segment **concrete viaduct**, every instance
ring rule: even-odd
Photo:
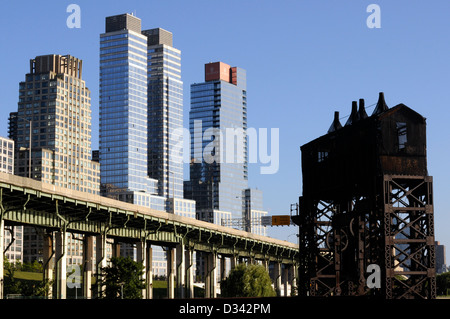
[[[106,250],[107,238],[136,243],[138,260],[145,265],[144,277],[146,284],[143,294],[144,298],[153,299],[152,278],[152,245],[167,247],[167,256],[168,298],[194,298],[193,252],[201,252],[204,257],[205,287],[205,297],[214,299],[217,295],[217,270],[224,265],[224,260],[229,260],[232,267],[242,259],[252,262],[259,260],[268,268],[269,262],[274,264],[274,286],[279,294],[282,286],[282,277],[284,277],[284,295],[287,295],[288,278],[297,278],[299,246],[286,241],[279,240],[168,213],[99,196],[62,188],[30,179],[0,172],[0,250],[5,252],[3,230],[5,225],[31,225],[45,229],[43,254],[44,278],[56,280],[56,291],[52,292],[53,298],[66,299],[67,284],[66,262],[67,248],[66,241],[69,233],[83,234],[83,281],[84,297],[89,299],[93,296],[90,285],[94,267],[98,270],[107,265]],[[3,279],[3,272],[4,254],[0,254],[0,278]],[[0,280],[0,299],[3,298],[3,280]],[[94,252],[94,238],[96,242],[96,260],[93,260]]]

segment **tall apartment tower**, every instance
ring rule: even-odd
[[[7,259],[12,262],[18,261],[22,262],[23,241],[23,226],[16,226],[10,225],[4,227],[4,230],[0,230],[4,232],[3,240],[5,249],[4,254]],[[8,174],[14,174],[14,140],[3,137],[0,136],[0,172]]]
[[[172,33],[160,28],[141,31],[141,19],[129,14],[106,17],[106,32],[100,36],[100,143],[99,158],[101,166],[101,188],[104,195],[132,203],[186,216],[195,217],[195,201],[183,199],[183,170],[182,155],[172,151],[174,144],[179,145],[183,122],[183,83],[181,79],[181,51],[173,47]],[[166,275],[166,262],[163,249],[153,249],[153,271],[155,275]],[[121,254],[132,255],[131,249],[123,244]]]
[[[165,209],[165,199],[158,195],[158,180],[148,177],[148,116],[147,93],[148,70],[147,63],[147,37],[141,33],[141,19],[129,14],[106,17],[105,33],[100,35],[100,141],[99,157],[101,169],[101,191],[103,195],[120,200],[161,210]]]
[[[99,194],[100,188],[99,164],[91,160],[91,102],[90,91],[82,77],[82,60],[69,55],[52,55],[38,56],[30,61],[30,71],[25,77],[25,81],[19,83],[19,94],[18,111],[10,113],[9,120],[9,137],[15,141],[15,153],[14,170],[16,175],[28,177],[63,188],[95,194]],[[39,259],[39,249],[40,243],[37,236],[32,228],[24,227],[24,262]],[[78,251],[72,257],[81,260]]]
[[[16,150],[15,155],[15,174],[20,176],[29,177],[58,186],[74,190],[87,192],[93,194],[99,194],[99,164],[91,161],[91,103],[90,92],[82,78],[82,61],[69,55],[44,55],[30,60],[30,72],[26,76],[26,80],[19,83],[19,96],[18,111],[10,114],[9,136],[15,139]],[[31,162],[29,157],[31,153]]]
[[[230,213],[232,218],[242,218],[245,207],[245,191],[248,187],[247,158],[247,140],[246,136],[247,124],[246,77],[246,71],[237,67],[232,67],[222,62],[205,64],[205,82],[191,85],[191,109],[189,115],[189,121],[191,137],[191,149],[190,180],[185,183],[185,197],[196,201],[197,214],[199,218],[216,223],[220,223],[221,212]]]
[[[173,33],[160,28],[141,31],[147,37],[148,81],[148,173],[150,177],[159,180],[158,194],[168,199],[173,198],[183,199],[183,171],[182,154],[173,151],[173,146],[182,143],[183,115],[183,83],[181,79],[181,51],[173,47]],[[169,202],[167,201],[165,210],[169,210]]]

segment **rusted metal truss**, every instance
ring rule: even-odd
[[[434,218],[433,209],[433,182],[426,169],[425,122],[419,115],[402,104],[389,110],[385,105],[370,118],[341,127],[338,122],[333,124],[334,130],[302,147],[303,183],[303,194],[300,198],[299,213],[293,220],[299,227],[300,262],[299,267],[299,294],[314,296],[379,296],[387,299],[416,298],[434,299],[436,295]],[[378,283],[367,284],[372,265],[379,269]],[[404,142],[403,131],[395,130],[400,122],[407,130],[408,143]],[[379,105],[383,105],[385,99],[380,95]]]
[[[301,210],[310,212],[309,216],[303,214],[304,220],[300,224],[300,246],[301,254],[300,271],[303,275],[300,288],[304,295],[319,296],[328,296],[343,295],[347,296],[378,295],[388,299],[399,298],[436,298],[435,257],[432,192],[432,176],[401,176],[383,175],[383,198],[372,207],[371,199],[362,197],[345,203],[321,200],[310,203],[309,209],[303,199]],[[380,280],[380,288],[369,288],[366,281],[369,274],[366,269],[370,265],[377,265],[381,268]]]

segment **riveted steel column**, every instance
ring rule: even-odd
[[[146,251],[146,265],[145,269],[146,273],[146,299],[153,299],[153,273],[152,268],[153,252],[152,248],[150,244],[147,244]]]
[[[213,250],[212,252],[208,253],[206,253],[206,267],[205,290],[205,297],[208,298],[216,298],[217,296],[217,288],[216,280],[217,274],[217,253]]]
[[[227,261],[225,256],[223,254],[220,259],[220,277],[222,281],[226,279],[227,273],[226,269],[227,271],[226,263]]]
[[[233,269],[237,266],[238,262],[238,256],[235,254],[231,256],[230,259],[231,269]]]
[[[53,244],[53,237],[51,232],[44,232],[43,237],[43,273],[44,281],[52,282],[53,280],[54,263],[53,260],[54,253]],[[53,285],[49,285],[49,289],[47,295],[49,299],[53,298]]]
[[[185,258],[186,276],[185,281],[186,279],[186,298],[194,298],[194,284],[193,267],[194,261],[193,263],[194,257],[194,250],[188,247],[189,248],[185,250]]]
[[[284,266],[283,273],[284,277],[283,275],[284,283],[283,281],[284,289],[284,297],[288,297],[289,296],[290,280],[289,282],[290,272],[291,266],[285,264]]]
[[[142,263],[144,267],[144,270],[142,276],[143,281],[146,282],[147,270],[146,272],[147,267],[147,263],[148,259],[146,255],[147,254],[147,250],[146,248],[147,244],[145,239],[140,240],[136,245],[137,250],[136,248],[137,261],[138,263]],[[146,293],[146,289],[145,287],[142,291],[142,297],[146,299],[147,294]]]
[[[274,264],[274,282],[275,290],[277,294],[277,296],[281,296],[281,262],[277,261]]]
[[[175,272],[176,272],[174,264],[175,262],[175,249],[168,246],[166,256],[167,254],[167,297],[172,300],[175,296]]]
[[[84,296],[87,300],[92,298],[92,293],[91,289],[92,283],[93,259],[94,247],[94,236],[85,234],[83,241],[83,284]]]
[[[176,274],[177,284],[177,297],[180,298],[185,298],[186,296],[186,283],[185,279],[186,279],[185,273],[186,269],[185,264],[185,247],[183,243],[185,241],[181,240],[180,245],[179,243],[176,247],[176,268],[177,276]]]
[[[106,265],[107,260],[106,257],[106,239],[107,239],[106,235],[106,231],[105,231],[100,234],[96,236],[96,264],[97,288],[97,297],[100,298],[103,294],[104,286],[103,288],[100,284],[102,281],[102,268],[107,266]]]
[[[67,263],[66,259],[67,253],[67,232],[65,227],[59,231],[55,233],[55,244],[56,242],[55,256],[57,261],[56,264],[56,280],[57,296],[56,294],[57,299],[66,299],[66,293],[67,283],[66,284],[67,277]]]

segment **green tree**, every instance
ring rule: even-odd
[[[252,265],[240,264],[231,270],[228,277],[221,282],[221,293],[223,297],[264,297],[277,296],[271,285],[271,280],[269,274],[263,266],[259,265]]]
[[[20,283],[15,277],[16,266],[15,264],[11,262],[5,257],[4,262],[4,272],[5,270],[4,279],[4,293],[5,295],[12,294],[21,294]]]
[[[436,291],[437,295],[447,295],[450,291],[450,272],[445,272],[447,273],[443,273],[436,276]]]
[[[118,299],[122,298],[127,299],[142,299],[142,291],[145,287],[144,281],[142,278],[144,267],[142,263],[135,262],[129,257],[113,257],[111,260],[111,265],[101,269],[102,275],[99,284],[103,287],[103,294],[102,298],[111,299]]]
[[[48,295],[50,287],[53,283],[53,281],[49,281],[48,279],[41,281],[17,279],[15,276],[15,271],[23,271],[23,265],[19,262],[14,263],[5,258],[4,267],[5,272],[4,281],[4,295],[13,294],[18,294],[24,296],[42,297]]]

